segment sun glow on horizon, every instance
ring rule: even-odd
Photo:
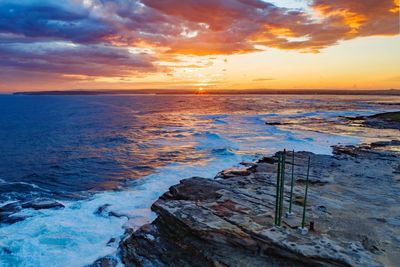
[[[207,93],[203,87],[199,87],[196,91],[195,93],[198,95],[202,95]]]

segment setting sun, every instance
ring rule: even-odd
[[[196,94],[205,94],[206,92],[203,87],[201,87],[197,89]]]

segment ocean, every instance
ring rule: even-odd
[[[126,228],[136,228],[153,220],[155,216],[150,209],[151,204],[172,185],[182,179],[197,176],[213,178],[221,169],[237,166],[243,161],[248,162],[283,149],[305,150],[325,154],[331,154],[331,145],[346,144],[398,139],[398,131],[366,128],[346,120],[345,116],[369,115],[381,112],[400,110],[400,97],[391,96],[271,95],[129,95],[95,96],[48,96],[0,95],[0,207],[16,201],[28,201],[42,198],[55,200],[63,204],[66,208],[35,210],[27,208],[16,214],[26,219],[12,224],[0,224],[0,266],[84,266],[103,256],[114,253]],[[109,205],[109,209],[119,216],[105,216],[95,212],[102,205]],[[117,242],[109,242],[113,238]]]

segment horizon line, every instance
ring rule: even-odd
[[[2,94],[23,95],[106,95],[129,94],[200,94],[205,95],[228,94],[236,95],[251,94],[325,94],[362,95],[400,95],[400,89],[391,89],[208,89],[200,92],[198,89],[73,89],[59,90],[37,91],[27,91],[5,92]]]

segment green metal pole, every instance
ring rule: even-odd
[[[306,180],[306,184],[304,200],[303,210],[302,225],[303,230],[305,227],[306,212],[307,200],[308,189],[309,179],[310,163],[310,155],[308,159],[307,175]]]
[[[289,214],[293,213],[292,212],[293,193],[294,185],[294,153],[295,153],[293,149],[292,154],[292,162],[291,166],[292,164],[291,173],[291,188],[290,195],[289,210]]]
[[[278,221],[279,207],[279,203],[280,185],[280,176],[281,160],[281,156],[282,155],[278,154],[278,163],[277,174],[276,191],[275,208],[275,225],[278,225]]]
[[[281,174],[280,197],[280,202],[279,209],[280,207],[279,214],[279,225],[281,225],[282,216],[283,210],[284,190],[285,171],[286,150],[286,148],[283,152],[282,157],[281,170]]]

